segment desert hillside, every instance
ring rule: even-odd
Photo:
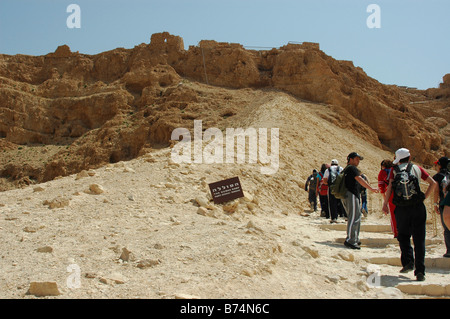
[[[92,56],[71,52],[65,45],[45,56],[0,56],[0,114],[2,194],[0,201],[0,251],[0,298],[146,298],[157,299],[190,298],[322,299],[446,297],[450,295],[449,264],[442,256],[445,248],[441,227],[434,214],[429,213],[427,227],[427,270],[425,283],[417,284],[413,274],[400,274],[398,244],[390,232],[389,219],[381,211],[381,195],[369,194],[369,215],[363,218],[361,233],[362,249],[357,251],[344,248],[345,219],[334,225],[310,210],[304,186],[313,169],[336,158],[342,165],[352,150],[365,156],[359,167],[375,186],[381,160],[393,157],[392,149],[400,145],[410,147],[417,161],[428,164],[448,149],[448,76],[439,88],[422,91],[383,85],[368,77],[350,62],[337,61],[325,55],[315,44],[291,45],[265,52],[245,50],[241,45],[205,41],[184,51],[181,38],[164,33],[153,35],[150,45],[143,44],[129,50],[119,49]],[[278,163],[250,162],[250,144],[246,149],[246,161],[220,164],[176,163],[171,152],[181,144],[170,139],[174,128],[186,128],[193,133],[195,120],[202,120],[203,129],[216,128],[225,135],[228,128],[259,129],[279,129],[279,159]],[[246,196],[230,202],[214,204],[207,184],[238,176]],[[378,270],[380,282],[374,287],[367,284]],[[277,167],[271,174],[262,174],[262,168]]]
[[[323,115],[328,124],[350,129],[373,145],[392,151],[399,147],[407,147],[411,149],[417,162],[428,165],[444,154],[449,155],[449,77],[445,76],[440,88],[423,91],[382,84],[366,75],[364,71],[349,61],[338,61],[327,55],[315,43],[289,44],[281,48],[264,51],[246,50],[242,45],[203,41],[185,51],[182,38],[165,33],[153,34],[149,44],[142,44],[132,49],[120,48],[95,55],[87,55],[72,51],[65,44],[46,56],[0,55],[0,143],[3,149],[0,159],[1,190],[52,180],[58,176],[65,176],[107,164],[135,158],[151,149],[169,146],[172,129],[179,127],[192,127],[193,119],[201,119],[206,127],[220,127],[233,126],[236,115],[251,108],[265,90],[288,93],[300,100],[320,103],[334,112]]]
[[[171,148],[151,150],[136,159],[118,162],[43,183],[2,193],[0,228],[3,233],[0,284],[1,298],[218,298],[294,299],[301,298],[414,298],[440,295],[450,283],[445,269],[429,269],[426,282],[431,288],[414,285],[415,276],[398,274],[399,266],[373,264],[380,259],[399,260],[399,249],[390,231],[378,233],[361,232],[362,250],[355,251],[344,248],[345,231],[330,227],[329,221],[310,211],[303,183],[313,168],[336,157],[342,163],[349,151],[356,150],[366,157],[359,166],[375,184],[379,161],[392,154],[381,150],[350,130],[328,124],[327,118],[336,113],[326,105],[302,102],[285,93],[242,89],[234,93],[253,101],[249,106],[233,115],[235,127],[280,127],[280,147],[279,169],[272,175],[261,174],[261,163],[207,164],[177,164],[171,159]],[[222,204],[213,204],[207,184],[238,175],[246,197]],[[363,226],[389,228],[389,219],[380,212],[380,195],[369,195],[369,216],[363,219]],[[444,248],[440,225],[435,235],[433,217],[429,215],[427,258],[440,259]],[[375,266],[380,267],[381,280],[376,289],[367,284]],[[185,87],[198,88],[198,84],[184,83]],[[220,94],[231,94],[232,90],[220,89]],[[345,226],[345,220],[340,218],[337,226]],[[205,92],[218,89],[204,86]]]

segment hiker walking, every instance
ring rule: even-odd
[[[442,219],[448,229],[450,226],[450,185],[449,183],[445,189],[444,188],[444,193],[446,193],[446,194],[443,200],[441,201],[440,206],[442,206]]]
[[[399,148],[395,154],[394,167],[391,171],[389,177],[389,185],[386,192],[386,196],[383,205],[383,212],[389,212],[388,201],[393,191],[393,202],[396,206],[394,212],[396,220],[398,232],[397,240],[398,240],[401,252],[401,262],[403,267],[399,272],[406,273],[415,269],[414,273],[418,281],[425,281],[425,248],[426,226],[427,212],[423,201],[432,194],[437,183],[434,180],[423,168],[410,162],[410,151],[405,148]],[[425,193],[420,190],[420,180],[426,181],[429,185]],[[411,236],[413,237],[414,247],[414,251],[411,245]]]
[[[449,159],[446,157],[442,157],[434,163],[436,164],[439,172],[432,177],[437,183],[439,187],[435,187],[434,198],[434,204],[435,212],[440,215],[442,225],[444,229],[444,237],[446,248],[446,253],[442,257],[450,257],[450,233],[449,229],[444,222],[443,217],[443,212],[444,206],[438,205],[444,200],[446,187],[450,184]]]
[[[317,198],[318,188],[317,190],[318,182],[317,171],[315,168],[312,173],[308,178],[305,184],[305,191],[308,191],[308,187],[309,189],[309,193],[308,200],[310,204],[311,209],[314,209],[314,212],[318,211],[317,210]]]
[[[325,171],[326,171],[329,166],[329,165],[325,164],[322,164],[321,169],[318,173],[318,185],[319,199],[321,207],[321,217],[330,218],[329,213],[328,204],[328,200],[327,196],[328,192],[328,185],[325,184],[323,180]]]
[[[361,210],[362,214],[366,217],[368,216],[367,195],[367,190],[366,188],[361,186],[361,190],[360,194],[361,198]],[[365,174],[361,174],[361,177],[368,183],[370,182]]]
[[[342,206],[340,199],[337,199],[331,192],[330,186],[333,185],[336,179],[340,172],[344,169],[341,167],[336,159],[333,159],[329,168],[324,173],[323,181],[328,187],[328,195],[327,193],[328,205],[329,215],[331,219],[331,223],[337,223],[337,219],[340,212],[339,206]]]
[[[386,196],[385,195],[387,188],[389,184],[389,178],[390,172],[393,166],[392,160],[386,159],[381,162],[381,169],[378,176],[378,186],[384,202]],[[389,210],[386,214],[390,215],[391,228],[395,239],[398,235],[398,234],[395,216],[394,214],[395,206],[392,202],[393,196],[392,192],[388,202],[388,210]]]
[[[348,218],[347,227],[347,236],[344,245],[347,247],[354,249],[360,249],[360,243],[359,238],[361,218],[361,207],[360,196],[361,188],[363,187],[375,193],[379,192],[378,188],[374,188],[362,178],[361,171],[357,168],[363,157],[355,152],[351,152],[347,158],[347,165],[344,171],[344,178],[345,188],[348,190],[344,200],[342,200],[343,205],[347,213]]]

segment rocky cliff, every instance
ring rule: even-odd
[[[81,54],[64,45],[44,56],[0,55],[0,144],[4,150],[0,163],[0,175],[5,179],[25,184],[50,180],[56,177],[75,173],[83,169],[135,158],[150,148],[168,146],[173,128],[193,126],[193,119],[202,119],[205,126],[233,126],[232,117],[243,109],[251,106],[259,90],[279,90],[289,93],[299,99],[325,104],[334,111],[332,116],[324,115],[324,125],[335,125],[352,130],[374,145],[392,150],[402,146],[412,149],[416,161],[429,165],[444,153],[449,157],[450,113],[447,109],[450,103],[450,75],[446,75],[440,87],[423,91],[381,84],[349,61],[338,61],[322,52],[316,43],[290,44],[280,48],[264,51],[246,50],[242,45],[204,41],[185,50],[182,38],[165,33],[153,34],[149,44],[141,44],[132,49],[120,48],[95,55]],[[251,90],[254,94],[238,95],[236,89]],[[32,149],[27,160],[18,151]]]

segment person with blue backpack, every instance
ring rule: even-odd
[[[363,188],[362,186],[360,194],[361,198],[361,211],[366,218],[368,215],[367,196],[367,190],[364,186]],[[367,177],[365,174],[361,174],[361,176],[368,184],[369,182]]]
[[[393,191],[393,202],[396,206],[394,212],[396,220],[398,233],[397,239],[401,250],[401,262],[402,266],[401,273],[406,273],[414,270],[417,281],[425,281],[425,244],[427,212],[423,201],[432,194],[437,184],[433,178],[421,167],[415,164],[410,161],[411,157],[409,149],[401,148],[396,151],[395,155],[394,166],[390,173],[389,179],[389,183],[383,205],[383,211],[388,214],[389,210],[388,201]],[[420,180],[426,181],[429,185],[425,193],[420,190]],[[414,251],[411,245],[411,236],[413,237],[414,247]]]

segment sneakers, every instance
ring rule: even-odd
[[[407,273],[413,270],[414,270],[414,264],[415,263],[411,262],[409,263],[403,267],[400,271],[400,273]]]
[[[422,273],[417,273],[416,276],[416,280],[419,281],[424,281],[425,279],[425,275]]]
[[[400,270],[400,273],[407,273],[413,270],[414,270],[414,262],[411,262],[406,265]],[[415,274],[417,282],[418,281],[423,281],[425,280],[425,276],[424,273],[419,272]]]
[[[361,211],[364,217],[368,217],[368,212],[363,208],[362,207]]]
[[[346,241],[344,241],[344,245],[349,248],[359,250],[361,249],[360,246],[356,245],[354,245]]]

